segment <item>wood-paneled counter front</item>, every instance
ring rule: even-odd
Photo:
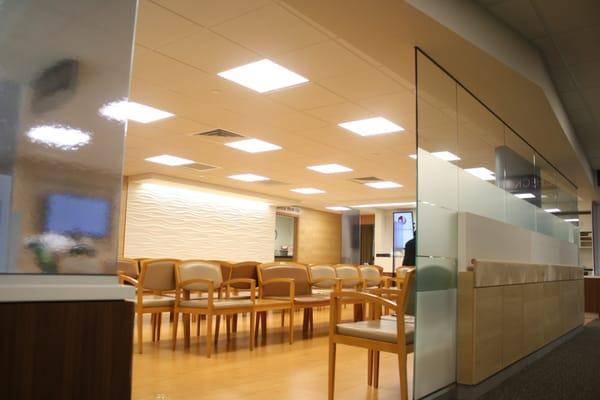
[[[480,382],[570,331],[582,325],[584,320],[584,295],[583,268],[576,266],[529,264],[473,260],[472,271],[459,273],[458,290],[458,378],[459,384],[474,385]]]

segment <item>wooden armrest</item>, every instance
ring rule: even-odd
[[[127,282],[131,284],[137,288],[139,284],[139,281],[129,276],[123,274],[119,274],[118,277],[121,284],[122,284],[125,282]]]

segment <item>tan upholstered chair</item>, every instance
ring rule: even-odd
[[[238,279],[251,279],[258,283],[258,279],[257,266],[261,263],[253,261],[245,261],[232,264],[231,263],[229,279],[233,280]],[[234,289],[230,295],[231,298],[250,298],[250,294],[248,287],[245,283],[234,283],[230,286]],[[236,333],[237,329],[238,314],[234,314],[232,321],[232,331]],[[229,319],[227,328],[229,333]]]
[[[173,338],[173,350],[176,346],[176,342],[179,314],[183,314],[185,344],[188,348],[190,341],[190,315],[206,316],[207,327],[206,332],[206,353],[209,358],[212,352],[212,326],[213,316],[217,316],[217,323],[215,327],[215,339],[218,338],[219,319],[221,315],[231,315],[244,312],[251,313],[249,334],[252,335],[255,320],[254,305],[255,281],[251,279],[239,279],[224,281],[220,264],[199,260],[187,260],[180,263],[176,270],[177,288],[174,309]],[[234,283],[235,285],[245,283],[251,294],[250,299],[234,299],[228,298],[228,293]],[[191,292],[207,292],[207,297],[191,298]],[[254,343],[251,337],[249,341],[251,351]],[[225,290],[225,295],[220,295],[221,289]]]
[[[117,272],[118,276],[127,276],[137,280],[139,276],[139,265],[137,260],[128,258],[119,258],[117,262]],[[119,280],[121,284],[126,283],[122,280]]]
[[[119,279],[123,282],[129,283],[135,286],[137,292],[135,302],[135,309],[137,316],[137,332],[138,352],[141,354],[143,350],[143,314],[148,313],[152,314],[153,339],[160,340],[161,316],[163,312],[172,312],[175,300],[173,297],[165,296],[164,293],[175,290],[175,266],[179,260],[171,259],[146,259],[140,262],[140,270],[139,279],[137,280],[126,275],[119,275]]]
[[[337,279],[339,278],[342,290],[360,290],[364,287],[364,282],[361,276],[360,270],[358,266],[349,264],[339,264],[335,266]]]
[[[309,266],[310,275],[310,279],[312,286],[312,294],[322,294],[329,295],[333,291],[337,289],[340,281],[337,277],[335,267],[327,264],[315,264]]]
[[[359,268],[360,272],[365,288],[370,289],[384,287],[387,280],[383,275],[383,268],[378,266],[372,265],[361,265]]]
[[[406,273],[404,289],[373,289],[373,293],[344,291],[334,292],[331,297],[330,325],[329,338],[329,385],[328,396],[329,400],[333,400],[334,396],[336,349],[337,344],[342,344],[366,348],[368,352],[368,369],[369,385],[374,381],[377,388],[378,383],[379,353],[383,351],[397,354],[399,366],[400,392],[400,399],[408,399],[407,365],[407,353],[413,352],[414,334],[414,323],[405,323],[405,308],[407,303],[414,274],[414,268]],[[369,319],[364,321],[345,323],[340,322],[342,302],[348,298],[360,299],[369,305]],[[392,310],[396,318],[381,318],[381,311],[386,308]]]

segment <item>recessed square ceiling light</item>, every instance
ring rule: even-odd
[[[565,222],[579,222],[579,218],[570,218],[568,219],[564,219]]]
[[[461,158],[454,154],[450,152],[446,151],[439,151],[441,152],[436,152],[430,153],[436,157],[446,161],[456,161],[461,160]]]
[[[344,122],[337,125],[359,135],[364,136],[369,136],[404,131],[404,128],[382,117],[375,117],[366,119]]]
[[[376,189],[383,189],[398,188],[403,187],[403,185],[390,181],[376,181],[378,182],[373,182],[365,183],[365,185]]]
[[[252,153],[257,153],[278,150],[282,149],[280,146],[272,144],[268,142],[257,139],[245,139],[243,140],[235,141],[233,142],[225,143],[226,146],[247,152]]]
[[[155,156],[147,158],[144,160],[151,162],[165,165],[170,166],[179,166],[193,164],[196,162],[190,160],[170,155],[163,155]]]
[[[412,154],[408,156],[410,157],[408,158],[414,159],[412,160],[417,160],[417,154]]]
[[[29,139],[34,143],[37,143],[64,150],[75,150],[88,144],[91,139],[91,134],[83,131],[66,126],[58,125],[42,125],[31,128],[26,134]]]
[[[219,76],[239,84],[260,93],[263,93],[308,82],[308,79],[290,70],[267,59],[261,60],[218,73]]]
[[[491,181],[495,180],[494,172],[486,168],[482,167],[478,167],[476,168],[469,168],[465,169],[465,171],[472,175],[476,176],[476,177],[485,181]]]
[[[328,206],[330,207],[326,207],[326,209],[334,211],[347,211],[351,210],[351,208],[342,206]]]
[[[552,213],[556,213],[561,211],[560,209],[556,208],[551,208],[547,209],[544,209],[545,212]]]
[[[142,123],[148,123],[171,117],[175,114],[152,107],[134,102],[124,100],[122,101],[112,102],[105,105],[99,110],[100,114],[108,118],[123,122],[130,120]]]
[[[341,173],[345,172],[349,172],[354,171],[350,168],[346,167],[339,164],[329,164],[310,166],[306,168],[308,169],[325,174]]]
[[[325,191],[319,189],[313,188],[298,188],[294,189],[291,189],[291,191],[302,194],[308,194],[306,195],[312,194],[316,194],[325,193]]]
[[[247,182],[252,182],[265,181],[270,179],[268,178],[263,176],[247,173],[245,174],[240,174],[236,175],[228,176],[228,178],[242,181]]]
[[[514,194],[514,196],[519,198],[522,199],[531,199],[537,197],[534,194],[530,193],[517,193],[519,194]]]

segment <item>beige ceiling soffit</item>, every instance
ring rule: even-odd
[[[283,197],[273,196],[251,191],[246,191],[221,185],[207,183],[165,175],[152,173],[151,173],[128,176],[129,183],[141,183],[151,181],[158,181],[194,187],[201,189],[206,189],[221,192],[225,192],[256,200],[257,199],[264,200],[273,203],[273,205],[297,205],[302,201]]]
[[[577,156],[590,183],[595,183],[593,171],[577,137],[552,81],[547,68],[538,51],[528,42],[493,16],[484,8],[477,3],[464,1],[406,0],[409,4],[435,20],[479,48],[539,86],[543,91],[549,103],[562,130]]]

